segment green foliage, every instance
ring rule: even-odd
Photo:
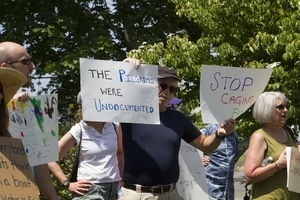
[[[177,35],[170,36],[166,44],[159,43],[144,45],[137,50],[131,51],[128,55],[142,60],[149,63],[169,65],[176,68],[183,80],[178,96],[184,99],[185,111],[188,113],[198,105],[199,93],[199,76],[202,64],[210,64],[239,67],[260,68],[265,68],[272,63],[279,62],[278,66],[274,68],[273,74],[265,90],[271,90],[282,91],[287,97],[291,104],[289,124],[299,124],[299,84],[299,69],[296,67],[300,65],[299,44],[300,35],[299,26],[299,5],[293,1],[260,1],[240,0],[235,1],[215,0],[209,1],[187,0],[171,0],[176,6],[176,10],[179,16],[186,17],[199,25],[202,29],[202,34],[196,42],[191,41],[188,34],[183,36]],[[248,111],[238,118],[238,124],[236,129],[239,134],[241,140],[246,140],[258,126],[252,119],[252,107]],[[199,116],[193,119],[199,120]]]
[[[165,43],[169,34],[178,33],[189,33],[190,38],[198,39],[201,34],[201,28],[196,24],[187,20],[187,18],[180,18],[176,15],[175,6],[172,2],[167,1],[121,0],[108,1],[102,0],[95,1],[91,0],[69,1],[23,1],[19,0],[13,1],[4,0],[1,4],[0,11],[0,41],[4,41],[8,40],[17,42],[25,45],[32,56],[37,69],[34,77],[41,80],[45,74],[51,74],[51,79],[48,85],[44,88],[40,89],[39,94],[46,93],[58,93],[60,117],[61,122],[66,122],[70,121],[74,112],[74,100],[80,88],[79,71],[79,58],[93,58],[105,60],[123,60],[128,50],[135,49],[144,42],[152,43],[157,42],[161,42]]]

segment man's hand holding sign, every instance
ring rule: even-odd
[[[202,119],[204,123],[209,123],[218,124],[223,123],[225,119],[231,118],[235,119],[247,110],[256,100],[263,91],[269,80],[272,73],[272,69],[255,69],[231,67],[203,65],[201,71],[200,96]]]

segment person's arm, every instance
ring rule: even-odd
[[[63,136],[59,141],[58,143],[59,155],[59,159],[63,158],[66,153],[76,144],[76,141],[74,137],[69,132]],[[91,185],[92,184],[88,181],[77,181],[79,182],[70,183],[65,187],[71,192],[76,193],[80,195],[84,195],[84,192],[87,192]],[[51,162],[47,164],[50,170],[61,184],[66,180],[68,180],[67,177],[57,162]]]
[[[59,160],[63,158],[66,153],[76,144],[76,141],[74,137],[68,132],[59,140],[58,144],[59,156]],[[68,178],[66,176],[63,172],[59,165],[55,162],[51,162],[47,164],[51,172],[53,173],[60,183],[61,183]],[[57,164],[54,164],[55,163]]]
[[[121,176],[123,175],[124,163],[124,155],[122,143],[122,130],[120,125],[118,128],[117,140],[118,138],[118,146],[117,155],[119,170]]]
[[[222,140],[222,138],[226,137],[228,135],[232,134],[235,126],[235,120],[231,119],[225,121],[225,124],[221,124],[218,129],[215,133],[209,136],[205,136],[204,134],[199,135],[198,137],[191,142],[189,143],[193,146],[206,153],[211,153],[218,147]]]
[[[57,200],[59,199],[57,195],[57,193],[52,183],[52,178],[51,180],[49,169],[46,163],[42,165],[40,165],[33,167],[34,169],[34,174],[35,180],[41,192],[47,199],[48,200]]]
[[[265,156],[265,150],[267,149],[267,145],[263,136],[263,135],[258,132],[254,132],[256,133],[253,133],[250,139],[249,145],[246,156],[244,168],[245,177],[249,183],[255,183],[260,182],[268,178],[278,171],[279,169],[286,168],[286,158],[285,151],[281,153],[280,157],[276,161],[265,166],[262,166],[262,162]]]

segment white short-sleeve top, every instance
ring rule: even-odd
[[[70,130],[71,135],[75,138],[78,145],[80,140],[80,136],[82,133],[82,139],[80,147],[79,163],[77,179],[80,180],[87,180],[93,183],[108,183],[115,182],[121,180],[118,166],[117,155],[117,134],[113,123],[105,123],[103,128],[102,133],[100,133],[92,127],[87,125],[82,119],[80,122],[75,124]]]

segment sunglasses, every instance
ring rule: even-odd
[[[24,59],[16,61],[8,61],[5,63],[10,64],[11,64],[19,62],[24,65],[28,65],[31,64],[32,60],[31,62],[31,58],[28,58]]]
[[[174,86],[166,84],[167,83],[160,83],[159,86],[162,90],[163,91],[167,89],[168,87],[170,92],[171,93],[175,94],[178,90],[178,88]]]
[[[285,107],[288,111],[290,106],[289,105],[285,105],[281,104],[279,105],[274,107],[280,110],[281,111],[285,109]]]

